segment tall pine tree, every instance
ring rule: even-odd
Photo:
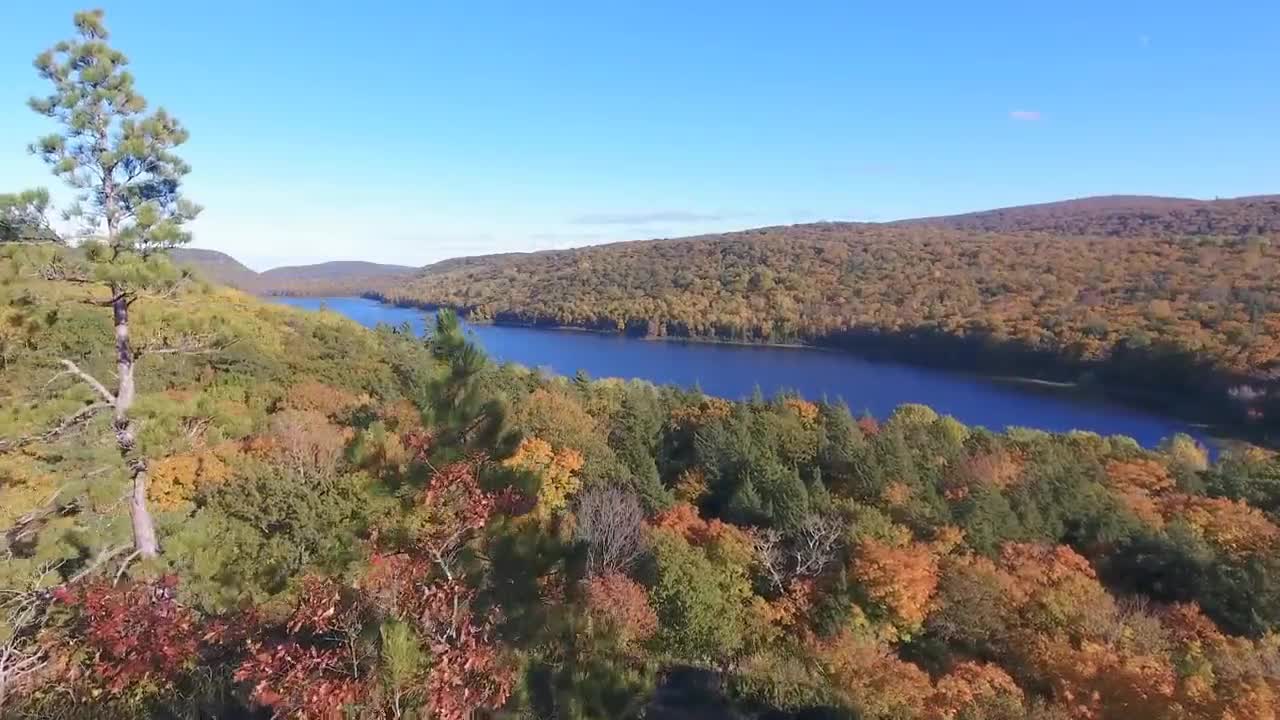
[[[99,304],[112,310],[117,379],[114,392],[67,360],[62,360],[68,371],[86,381],[113,411],[116,442],[132,483],[130,510],[135,550],[142,557],[154,557],[160,552],[147,501],[148,462],[138,447],[137,428],[131,412],[135,397],[135,350],[130,341],[129,309],[141,294],[170,288],[181,276],[164,256],[166,250],[191,241],[184,226],[200,209],[180,194],[180,182],[190,169],[172,150],[187,140],[187,131],[162,108],[149,113],[146,100],[135,89],[126,56],[109,45],[102,10],[79,12],[74,17],[76,35],[39,54],[34,64],[41,77],[53,84],[51,94],[29,101],[33,110],[56,121],[60,131],[37,140],[30,148],[51,166],[54,173],[80,192],[67,216],[81,222],[85,268],[63,273],[64,279],[101,287],[106,291]]]

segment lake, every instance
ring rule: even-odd
[[[1075,429],[1130,436],[1149,448],[1175,433],[1186,432],[1205,442],[1203,434],[1181,421],[1111,403],[983,377],[895,363],[869,361],[850,354],[812,349],[651,340],[585,332],[488,325],[467,325],[468,333],[495,359],[569,375],[583,369],[593,377],[639,378],[656,383],[700,388],[706,393],[732,399],[748,398],[757,387],[767,396],[782,390],[793,390],[810,399],[843,399],[856,414],[866,411],[882,419],[903,403],[922,403],[969,424],[1000,430],[1014,425],[1059,432]],[[396,307],[361,298],[330,297],[326,298],[273,298],[276,302],[311,310],[328,308],[367,326],[408,323],[421,334],[429,314],[421,310]]]

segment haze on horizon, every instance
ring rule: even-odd
[[[1213,198],[1276,192],[1280,98],[1275,89],[1280,7],[1259,3],[1209,8],[1193,3],[1079,3],[1063,8],[999,3],[986,6],[856,8],[847,3],[736,3],[692,8],[668,1],[624,8],[565,2],[551,8],[495,3],[424,7],[402,0],[356,9],[335,3],[280,2],[269,8],[244,0],[181,10],[156,0],[105,3],[114,42],[128,51],[141,93],[178,116],[192,133],[181,154],[193,165],[188,195],[208,208],[195,226],[196,246],[224,251],[257,269],[341,258],[418,265],[453,256],[534,250],[818,220],[888,220],[1114,193]],[[24,146],[52,128],[24,106],[27,97],[45,91],[29,62],[84,3],[52,0],[0,8],[0,188],[47,186],[62,198],[67,191]]]

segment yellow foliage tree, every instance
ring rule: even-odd
[[[549,518],[564,507],[581,486],[580,472],[584,465],[583,455],[573,448],[554,449],[550,443],[537,437],[527,437],[522,440],[515,453],[503,463],[506,467],[531,472],[539,476],[541,483],[539,487],[535,512],[541,518]]]
[[[229,447],[220,447],[216,449],[205,449],[197,452],[174,455],[157,461],[152,467],[152,480],[149,490],[149,497],[158,509],[168,510],[179,508],[191,500],[200,489],[225,482],[231,472],[226,457],[236,451]]]
[[[784,405],[797,415],[806,427],[812,427],[816,424],[819,414],[819,407],[814,403],[797,398],[789,398],[784,401]]]
[[[1241,557],[1274,551],[1280,539],[1280,529],[1268,519],[1264,513],[1242,501],[1220,498],[1175,494],[1162,499],[1161,508],[1166,520],[1181,519],[1193,528],[1197,533],[1229,555]]]

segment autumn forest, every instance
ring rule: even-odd
[[[183,195],[185,127],[143,99],[98,10],[75,15],[75,34],[35,60],[50,93],[30,103],[54,131],[31,147],[82,199],[71,215],[85,231],[65,236],[42,189],[0,194],[0,718],[34,720],[119,718],[508,719],[660,718],[911,720],[1268,720],[1280,706],[1280,455],[1241,441],[1212,452],[1184,434],[1147,449],[1125,436],[972,428],[922,405],[904,405],[887,417],[855,416],[846,405],[785,394],[734,401],[648,382],[559,376],[491,360],[464,332],[458,316],[660,335],[868,346],[923,361],[943,350],[962,361],[1131,389],[1135,397],[1264,427],[1275,419],[1279,317],[1273,199],[1169,209],[1178,224],[1197,217],[1213,232],[1186,233],[1054,208],[1047,221],[1085,228],[1080,236],[988,216],[982,226],[822,224],[557,252],[444,261],[387,297],[441,308],[424,338],[403,327],[364,328],[336,314],[285,308],[194,274],[172,258],[201,209]]]

